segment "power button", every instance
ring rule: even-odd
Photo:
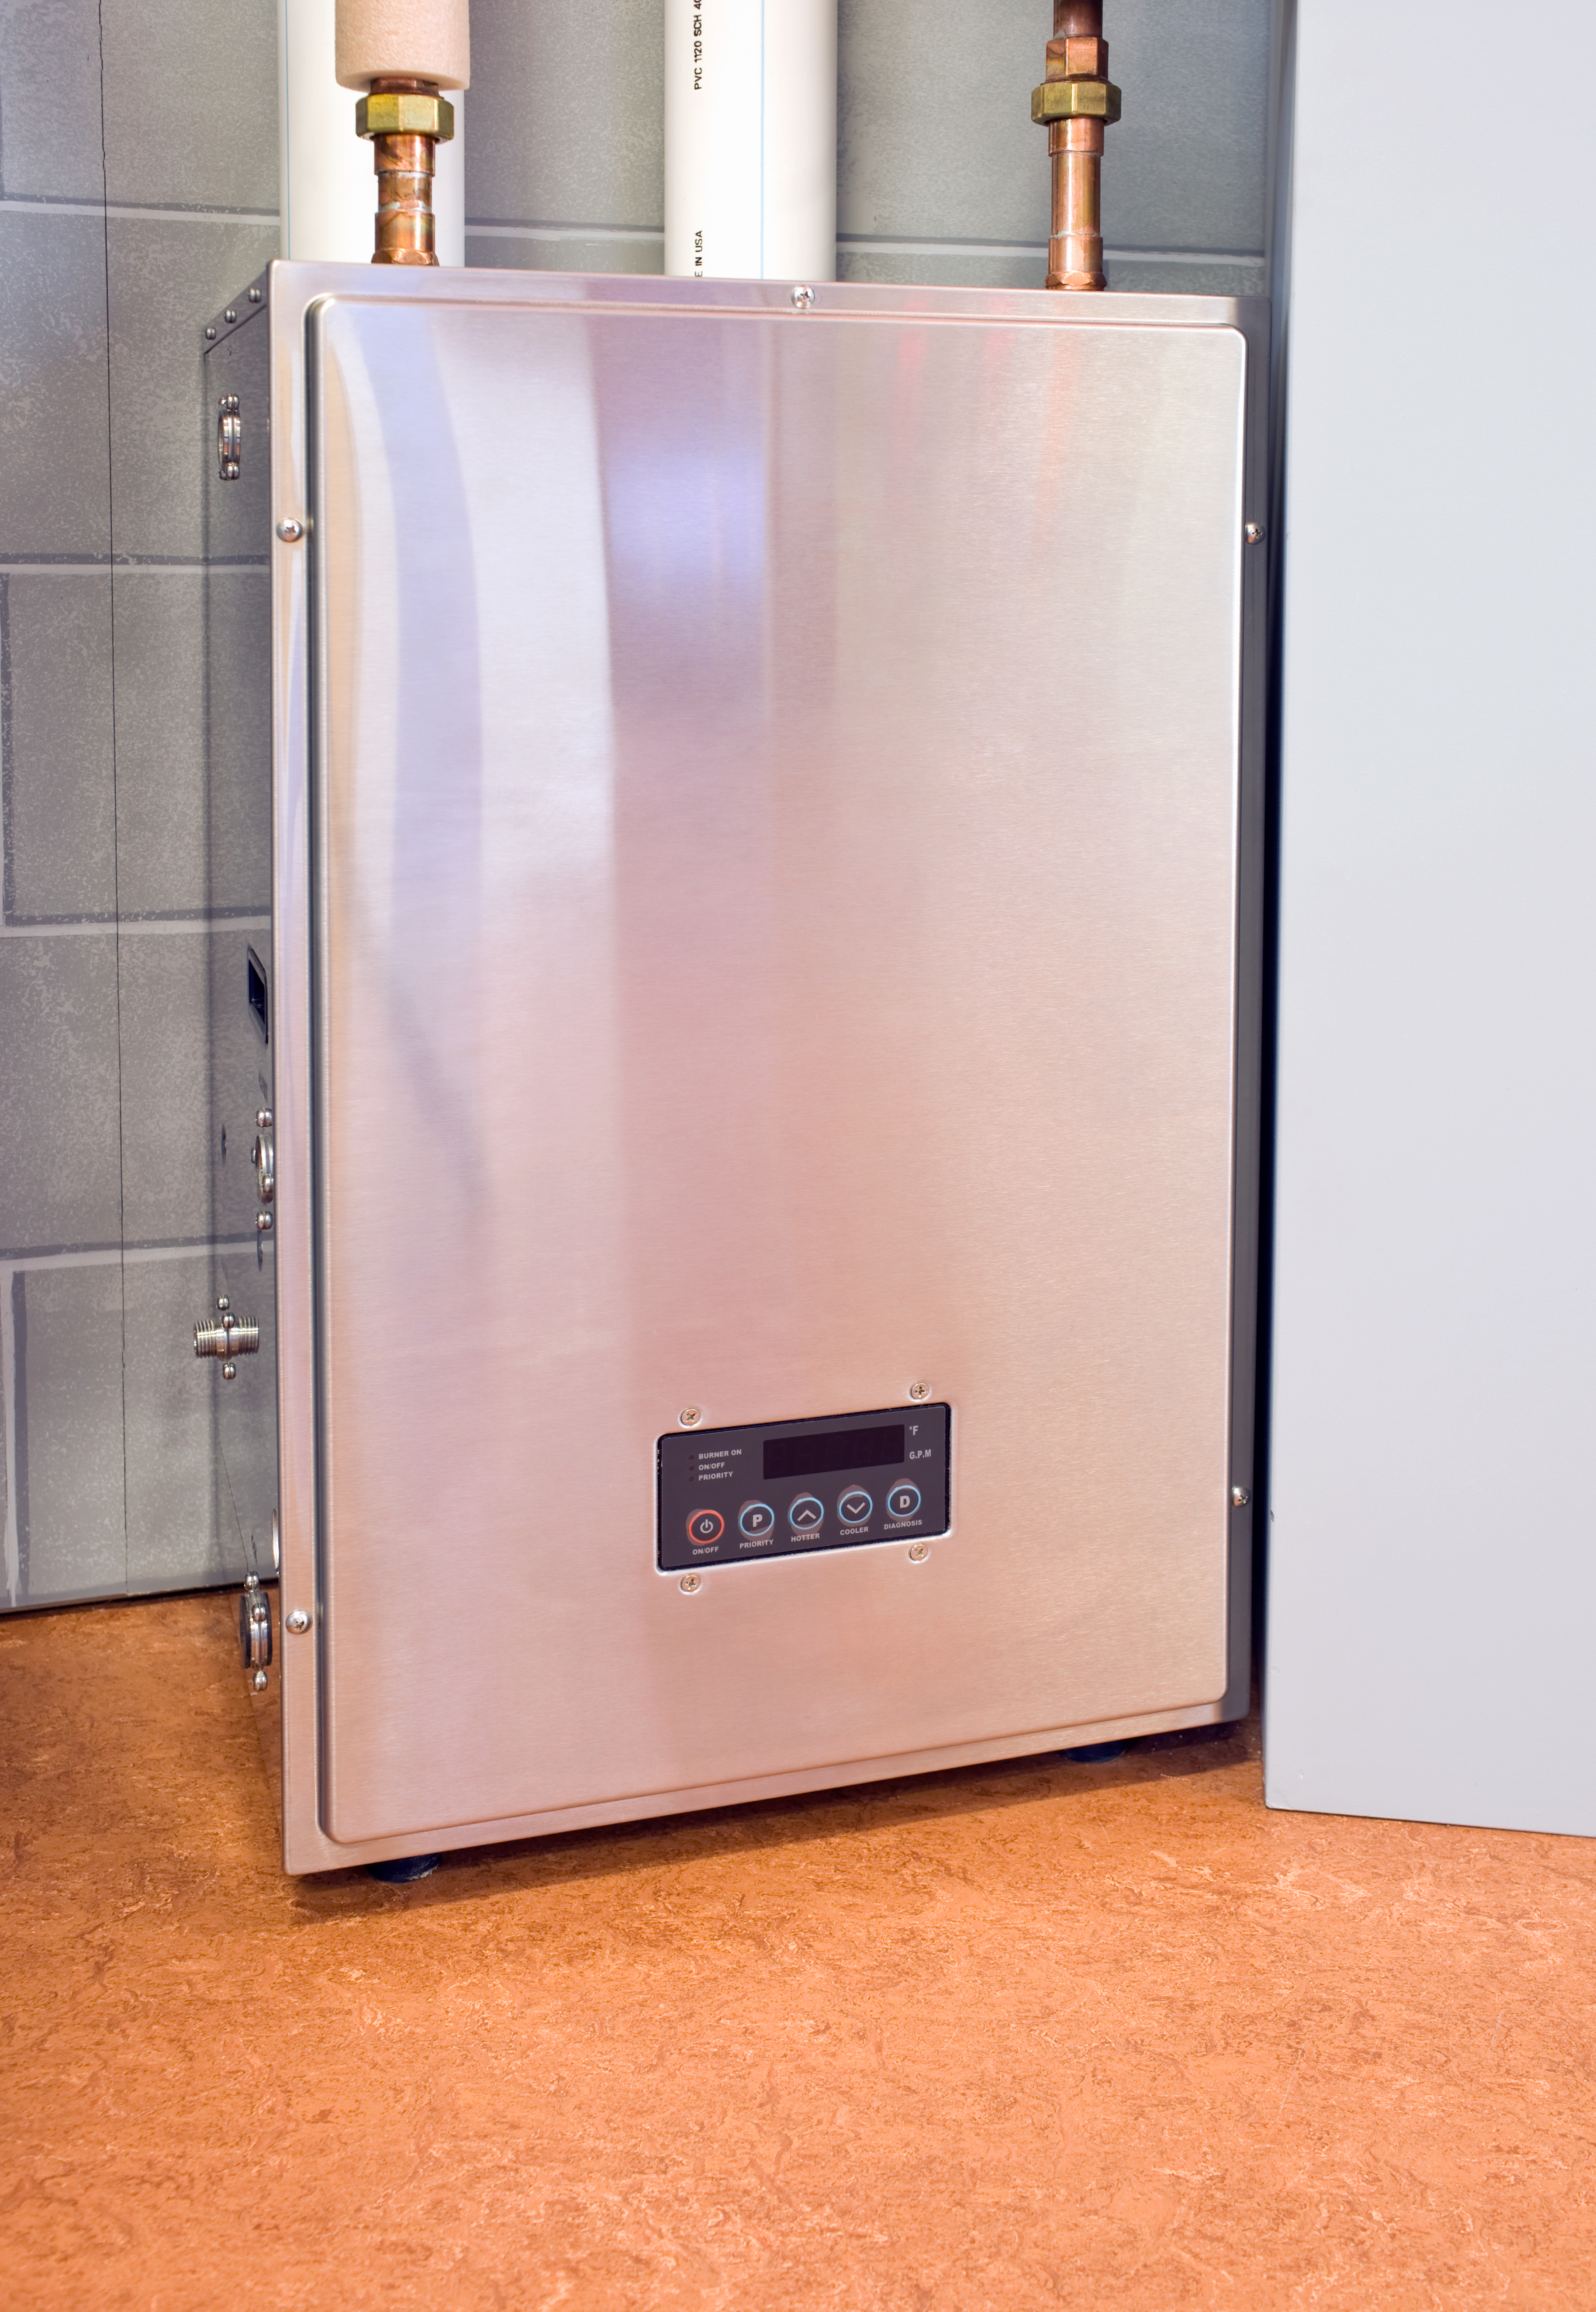
[[[687,1520],[687,1529],[690,1540],[699,1547],[719,1542],[724,1531],[724,1520],[720,1513],[712,1510],[699,1510]]]

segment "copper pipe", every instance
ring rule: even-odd
[[[453,109],[433,83],[414,78],[374,78],[369,93],[356,107],[356,132],[371,142],[379,188],[373,264],[437,266],[432,190],[436,144],[453,136]]]
[[[1045,81],[1033,92],[1032,119],[1048,127],[1051,177],[1051,211],[1047,287],[1079,291],[1105,289],[1101,218],[1101,171],[1105,127],[1121,118],[1121,92],[1107,80],[1108,48],[1102,36],[1102,0],[1054,0],[1053,38],[1047,43]]]

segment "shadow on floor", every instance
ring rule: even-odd
[[[1188,1779],[1244,1764],[1261,1754],[1257,1710],[1244,1721],[1161,1734],[1129,1743],[1118,1758],[1088,1764],[1052,1752],[772,1800],[446,1852],[435,1874],[407,1886],[379,1883],[362,1868],[316,1874],[294,1882],[293,1910],[303,1923],[380,1913],[399,1903],[413,1910],[442,1908],[495,1891],[528,1890],[557,1883],[601,1879],[672,1861],[768,1851],[871,1830],[1108,1791],[1136,1784]]]

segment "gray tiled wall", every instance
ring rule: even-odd
[[[95,924],[81,933],[57,931],[6,937],[0,946],[0,1259],[24,1252],[48,1254],[118,1243],[121,1224],[116,940]]]
[[[275,0],[0,0],[0,776],[3,780],[4,884],[0,924],[0,1303],[6,1495],[0,1602],[27,1603],[222,1579],[232,1568],[214,1432],[214,1367],[193,1360],[188,1329],[212,1296],[205,1052],[214,953],[239,938],[214,924],[254,871],[212,875],[206,820],[199,325],[277,248]]]
[[[195,0],[104,0],[104,153],[107,197],[113,204],[209,214],[275,212],[277,206],[277,19],[275,0],[228,0],[220,7]]]
[[[0,576],[0,650],[4,655],[6,762],[4,915],[8,925],[113,919],[116,909],[116,823],[110,768],[112,721],[111,659],[112,597],[109,572],[48,566]]]
[[[591,0],[580,9],[519,0],[473,0],[473,77],[467,142],[467,205],[469,222],[495,224],[599,227],[610,232],[643,228],[657,244],[662,226],[662,8],[658,0]]]
[[[72,1262],[13,1271],[8,1278],[15,1360],[14,1464],[18,1542],[17,1589],[23,1600],[103,1595],[124,1588],[126,1539],[122,1448],[123,1396],[122,1265],[115,1259],[79,1258]]]
[[[0,11],[0,167],[6,198],[98,203],[103,197],[100,0],[6,0]]]
[[[105,225],[102,216],[40,204],[0,209],[0,277],[4,283],[5,327],[0,332],[0,558],[103,560],[109,552],[110,512],[108,404]]]
[[[209,1191],[204,1056],[219,973],[235,994],[246,921],[263,908],[266,864],[248,832],[206,814],[199,326],[276,250],[276,0],[0,0],[0,773],[4,843],[0,943],[0,1473],[6,1511],[0,1605],[219,1581],[237,1571],[240,1526],[215,1452],[216,1370],[188,1353],[188,1327],[214,1292]],[[1048,168],[1027,105],[1051,17],[1044,0],[840,0],[840,270],[844,277],[1035,285],[1044,271]],[[469,262],[497,267],[656,272],[663,255],[660,0],[473,0],[475,81],[466,118]],[[1110,137],[1103,203],[1114,285],[1203,292],[1264,285],[1271,0],[1109,0],[1107,31],[1127,112]],[[212,591],[212,618],[258,621],[257,574],[243,572]]]

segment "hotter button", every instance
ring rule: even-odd
[[[919,1490],[911,1484],[901,1484],[893,1487],[886,1497],[886,1507],[889,1514],[894,1519],[905,1519],[912,1516],[920,1510],[921,1497]]]
[[[724,1520],[720,1513],[712,1510],[700,1510],[688,1519],[687,1527],[690,1541],[701,1546],[710,1545],[720,1540],[724,1531]]]
[[[867,1521],[872,1514],[873,1503],[871,1496],[861,1488],[855,1487],[848,1490],[839,1499],[837,1506],[839,1518],[845,1523],[856,1524]]]
[[[789,1525],[797,1531],[815,1530],[823,1521],[824,1513],[823,1502],[813,1495],[798,1496],[790,1503],[788,1512]]]

